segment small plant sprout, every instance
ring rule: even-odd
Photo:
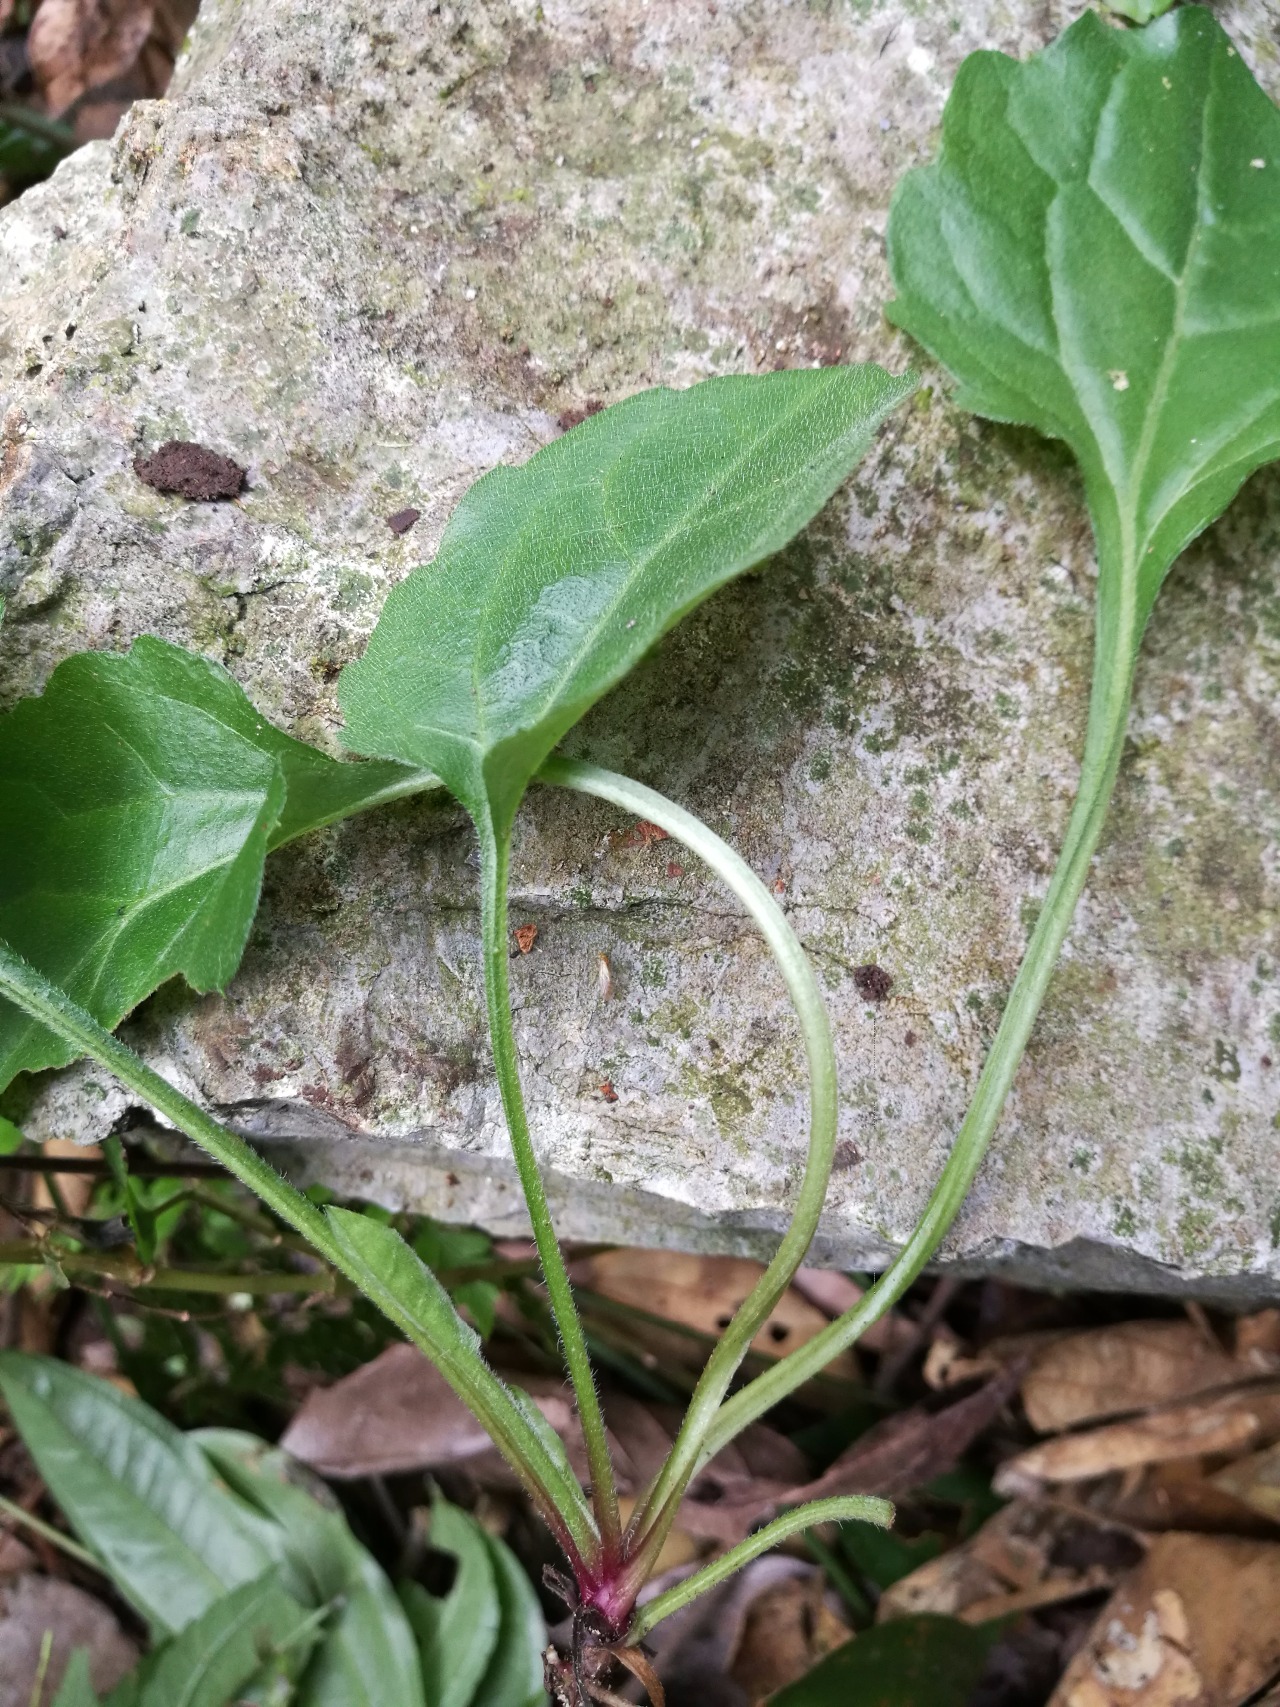
[[[640,1600],[693,1475],[736,1435],[820,1370],[890,1308],[931,1259],[961,1206],[998,1121],[1088,875],[1120,763],[1140,640],[1168,567],[1259,465],[1280,454],[1280,118],[1208,11],[1187,6],[1140,30],[1108,26],[1090,13],[1025,65],[985,52],[965,62],[946,110],[939,161],[907,175],[893,202],[887,241],[897,296],[890,315],[954,373],[962,406],[1066,440],[1083,469],[1099,564],[1093,687],[1078,790],[1060,857],[954,1149],[904,1250],[856,1306],[792,1354],[733,1391],[745,1353],[805,1256],[822,1210],[836,1141],[836,1065],[824,1002],[803,950],[773,894],[708,826],[646,786],[555,752],[564,736],[676,622],[725,583],[775,553],[818,513],[916,382],[867,365],[710,380],[684,391],[648,390],[588,419],[517,468],[495,468],[463,496],[434,558],[391,593],[363,658],[342,672],[345,744],[365,762],[338,764],[267,725],[225,671],[157,640],[139,640],[126,657],[76,656],[0,723],[0,1004],[0,1080],[89,1055],[226,1166],[370,1297],[437,1366],[504,1452],[569,1562],[573,1641],[547,1660],[547,1682],[562,1707],[602,1700],[615,1658],[657,1688],[637,1645],[655,1624],[787,1535],[828,1519],[892,1520],[886,1501],[854,1496],[792,1510],[665,1594]],[[552,1223],[524,1105],[509,991],[508,870],[515,814],[532,783],[592,794],[685,846],[729,888],[765,937],[797,1012],[809,1071],[808,1154],[790,1228],[708,1360],[667,1461],[624,1525],[583,1329]],[[494,1373],[439,1281],[390,1227],[347,1210],[320,1209],[111,1035],[110,1029],[164,979],[181,972],[196,989],[222,988],[240,961],[270,849],[374,804],[443,786],[468,809],[479,841],[482,949],[488,1020],[505,1117],[584,1434],[590,1474],[585,1491],[535,1405]]]

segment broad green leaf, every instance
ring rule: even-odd
[[[590,1520],[585,1501],[561,1443],[527,1395],[499,1380],[484,1360],[478,1335],[463,1321],[440,1282],[395,1230],[361,1214],[331,1206],[325,1211],[333,1237],[359,1287],[422,1348],[514,1465],[528,1468],[533,1484],[549,1491],[565,1521],[578,1525],[574,1537],[580,1548],[588,1544]]]
[[[457,1569],[452,1585],[444,1596],[434,1596],[415,1581],[401,1584],[400,1595],[416,1640],[426,1698],[433,1707],[468,1707],[493,1655],[498,1638],[501,1615],[493,1558],[483,1529],[467,1514],[438,1497],[433,1503],[430,1536],[431,1548],[454,1557]]]
[[[273,1571],[226,1594],[143,1663],[137,1707],[229,1707],[276,1656],[288,1656],[294,1667],[317,1636],[311,1615],[281,1589]]]
[[[78,1648],[72,1652],[57,1693],[52,1702],[52,1707],[99,1707],[98,1698],[92,1686],[88,1649]]]
[[[121,1593],[159,1631],[178,1632],[232,1589],[257,1578],[274,1563],[271,1529],[218,1485],[202,1452],[156,1412],[107,1383],[53,1359],[10,1351],[0,1353],[0,1388],[14,1424],[50,1490],[82,1542],[95,1554]]]
[[[22,701],[0,720],[0,936],[111,1028],[158,985],[179,972],[200,992],[224,986],[238,966],[258,899],[266,851],[289,839],[369,805],[425,786],[424,779],[395,764],[354,765],[336,762],[277,730],[256,712],[234,680],[216,664],[146,636],[126,654],[80,653],[58,666],[41,696]],[[8,1003],[0,1000],[0,1089],[19,1071],[65,1064],[74,1052]]]
[[[474,816],[504,840],[525,786],[563,735],[678,621],[718,587],[779,549],[818,512],[866,450],[883,417],[912,391],[916,381],[867,366],[712,379],[684,391],[647,390],[589,419],[518,467],[497,467],[470,488],[454,511],[433,564],[418,569],[390,594],[364,658],[344,669],[339,688],[351,748],[434,770]]]
[[[999,420],[1028,424],[1068,443],[1081,463],[1099,548],[1099,629],[1118,628],[1130,663],[1164,574],[1185,545],[1223,510],[1250,471],[1280,454],[1280,117],[1209,10],[1188,6],[1139,31],[1110,28],[1090,12],[1025,65],[994,53],[976,53],[963,63],[945,111],[937,164],[907,174],[893,201],[887,243],[898,298],[888,312],[956,374],[962,406]]]
[[[24,1141],[24,1136],[20,1128],[4,1117],[0,1117],[0,1155],[12,1155],[20,1149]]]
[[[770,1698],[770,1707],[917,1707],[967,1707],[997,1632],[997,1626],[975,1627],[950,1618],[918,1614],[877,1625],[834,1650],[811,1671]]]
[[[473,1696],[471,1707],[542,1707],[546,1700],[543,1684],[543,1655],[547,1645],[547,1629],[534,1587],[509,1548],[498,1538],[486,1537],[492,1557],[501,1616],[498,1640],[491,1661]]]
[[[232,1489],[278,1527],[282,1538],[281,1581],[303,1604],[317,1608],[340,1601],[299,1688],[298,1707],[377,1707],[390,1701],[409,1707],[425,1707],[422,1680],[413,1631],[381,1567],[352,1534],[341,1512],[320,1502],[326,1489],[284,1454],[248,1434],[227,1430],[207,1430],[191,1435]],[[437,1707],[432,1697],[426,1696],[427,1707]]]

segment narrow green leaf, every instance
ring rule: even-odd
[[[770,1698],[770,1707],[895,1707],[967,1707],[999,1627],[974,1627],[954,1619],[918,1614],[877,1625],[834,1650],[811,1671]]]
[[[486,1671],[498,1641],[501,1613],[493,1559],[484,1531],[469,1515],[437,1497],[432,1506],[430,1539],[432,1548],[455,1558],[457,1570],[452,1585],[444,1596],[433,1595],[415,1581],[401,1584],[400,1595],[416,1640],[426,1698],[433,1707],[469,1707],[477,1686]]]
[[[316,1637],[310,1614],[281,1589],[273,1571],[224,1595],[149,1658],[142,1668],[138,1707],[228,1707],[276,1656],[288,1654],[294,1666]]]
[[[339,686],[350,747],[434,770],[478,821],[490,819],[502,841],[527,783],[563,735],[677,622],[718,587],[781,548],[819,511],[865,451],[884,417],[916,384],[868,365],[713,379],[683,391],[647,390],[591,418],[517,468],[497,467],[468,490],[450,520],[436,558],[392,591],[363,659],[345,668]]]
[[[20,1128],[6,1118],[0,1116],[0,1155],[11,1155],[16,1153],[21,1147],[24,1141],[24,1136]]]
[[[523,1477],[554,1529],[558,1512],[565,1539],[585,1555],[593,1539],[589,1511],[561,1444],[527,1396],[503,1383],[485,1362],[477,1333],[462,1320],[444,1288],[395,1230],[359,1214],[331,1206],[324,1211],[333,1237],[363,1291],[424,1350]]]
[[[111,1028],[162,982],[180,973],[199,991],[223,987],[239,964],[259,895],[265,854],[282,842],[376,802],[426,786],[426,779],[395,764],[354,765],[336,762],[281,733],[257,713],[231,676],[212,662],[146,636],[126,654],[80,653],[57,667],[41,697],[24,700],[0,720],[0,936]],[[68,1046],[6,1002],[0,1000],[0,1089],[19,1071],[65,1064],[74,1057]]]
[[[966,59],[945,110],[938,163],[907,174],[894,197],[887,237],[897,299],[888,312],[957,375],[961,405],[996,419],[1027,424],[1068,443],[1081,463],[1100,552],[1100,624],[1124,624],[1133,655],[1163,577],[1184,546],[1223,510],[1249,472],[1280,454],[1280,117],[1209,10],[1193,5],[1139,31],[1113,29],[1088,12],[1045,51],[1022,65],[993,52]]]
[[[0,1388],[14,1424],[48,1486],[79,1538],[97,1557],[122,1594],[157,1630],[175,1633],[202,1614],[229,1590],[257,1578],[274,1563],[268,1528],[218,1486],[202,1452],[154,1411],[107,1383],[56,1360],[10,1351],[0,1354]]]
[[[339,1602],[300,1686],[297,1707],[380,1707],[391,1702],[408,1707],[437,1707],[431,1697],[425,1697],[413,1632],[386,1576],[370,1553],[357,1542],[340,1511],[320,1502],[324,1489],[283,1453],[249,1435],[232,1430],[206,1430],[192,1436],[233,1490],[278,1527],[282,1538],[281,1581],[303,1604],[315,1608]]]
[[[70,127],[45,118],[16,102],[2,102],[0,106],[0,176],[11,188],[21,188],[47,177],[55,167],[76,145],[75,136]]]
[[[88,1649],[77,1648],[72,1653],[59,1688],[51,1707],[99,1707],[98,1698],[92,1686]]]
[[[543,1656],[549,1636],[538,1599],[530,1580],[509,1548],[496,1537],[486,1537],[492,1558],[501,1616],[499,1635],[491,1661],[473,1696],[471,1707],[543,1707],[546,1698],[543,1686]]]

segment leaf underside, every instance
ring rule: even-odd
[[[497,467],[469,489],[453,514],[434,562],[419,569],[391,593],[364,657],[344,670],[339,690],[352,749],[431,768],[479,821],[487,817],[504,838],[527,782],[560,739],[670,628],[714,590],[779,549],[818,512],[864,452],[883,417],[912,391],[916,381],[867,366],[712,379],[683,391],[647,390],[589,419],[517,468]]]
[[[1140,31],[1110,28],[1090,12],[1026,64],[984,51],[964,61],[945,112],[937,164],[909,173],[896,192],[887,235],[897,299],[888,312],[958,377],[960,405],[997,420],[1027,424],[1068,443],[1081,463],[1098,541],[1103,612],[1123,581],[1137,615],[1134,647],[1170,562],[1224,509],[1250,471],[1280,454],[1280,116],[1209,11],[1189,6]]]
[[[212,662],[146,636],[126,654],[80,653],[58,666],[41,696],[22,701],[0,721],[0,936],[111,1028],[166,979],[180,973],[200,992],[223,987],[239,963],[257,904],[266,852],[311,828],[330,823],[394,791],[411,774],[398,764],[342,764],[282,733],[259,715],[231,676]],[[19,1071],[66,1064],[73,1050],[5,1001],[0,1001],[0,1089]]]

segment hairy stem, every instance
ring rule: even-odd
[[[648,1497],[637,1507],[630,1534],[644,1534],[649,1520],[692,1465],[733,1378],[753,1340],[785,1292],[811,1244],[825,1200],[835,1147],[838,1110],[835,1054],[825,1003],[807,955],[774,897],[743,859],[695,816],[645,786],[594,765],[553,757],[542,766],[538,780],[596,796],[657,825],[702,859],[744,905],[774,956],[799,1019],[808,1063],[810,1094],[809,1143],[805,1169],[790,1225],[774,1257],[713,1350],[695,1390],[672,1453]],[[657,1531],[646,1536],[638,1562],[640,1570],[660,1551],[664,1535]]]
[[[1136,641],[1131,625],[1100,625],[1090,714],[1079,786],[1057,865],[995,1037],[951,1153],[920,1220],[898,1257],[856,1305],[790,1356],[737,1393],[723,1407],[704,1443],[702,1462],[819,1371],[887,1312],[924,1269],[952,1224],[970,1188],[992,1136],[1024,1052],[1086,881],[1110,802],[1126,732]]]
[[[360,1274],[334,1237],[324,1214],[261,1157],[242,1137],[226,1128],[174,1088],[95,1021],[91,1015],[4,944],[0,942],[0,993],[82,1054],[92,1057],[259,1196],[282,1220],[304,1235],[316,1251],[364,1292]],[[373,1300],[440,1370],[459,1397],[482,1422],[527,1489],[535,1505],[570,1554],[591,1559],[597,1542],[575,1483],[572,1488],[508,1390],[477,1353],[464,1370],[435,1344],[413,1315],[388,1294]]]
[[[659,1623],[707,1592],[712,1590],[757,1557],[798,1532],[825,1522],[863,1521],[888,1529],[894,1521],[894,1507],[888,1500],[867,1496],[845,1496],[816,1501],[796,1508],[780,1516],[694,1574],[647,1602],[637,1612],[626,1637],[629,1644],[637,1644]]]
[[[616,1485],[604,1421],[584,1333],[560,1247],[557,1240],[526,1116],[510,1002],[508,922],[508,841],[487,824],[479,829],[482,863],[482,931],[485,987],[494,1064],[513,1152],[534,1235],[549,1300],[576,1400],[587,1453],[593,1506],[600,1533],[602,1563],[608,1568],[620,1557],[621,1531]]]

